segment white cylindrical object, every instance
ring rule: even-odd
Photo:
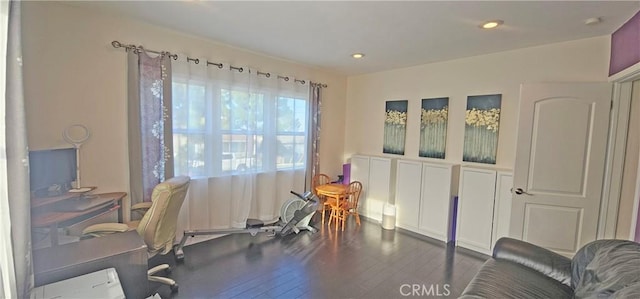
[[[385,204],[383,209],[382,226],[383,229],[391,230],[395,229],[396,215],[396,207],[393,205],[389,204]]]

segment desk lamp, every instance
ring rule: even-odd
[[[90,133],[89,129],[85,126],[80,124],[73,124],[65,129],[63,133],[64,139],[69,143],[73,145],[76,150],[76,187],[68,191],[73,192],[82,192],[91,190],[91,188],[81,188],[80,161],[80,149],[81,145],[87,141],[90,137]]]

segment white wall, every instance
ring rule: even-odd
[[[503,168],[513,168],[515,153],[520,84],[528,82],[563,81],[607,81],[607,76],[609,53],[609,36],[598,37],[498,53],[450,61],[357,76],[348,78],[345,147],[344,160],[348,159],[353,153],[376,155],[382,155],[384,110],[386,100],[395,99],[405,99],[409,101],[405,158],[418,158],[421,98],[449,97],[449,119],[446,154],[446,160],[459,163],[462,159],[464,132],[464,122],[467,95],[502,94],[502,108],[497,157],[497,166]]]
[[[346,86],[346,77],[310,67],[253,53],[111,14],[80,8],[63,3],[27,1],[23,3],[23,52],[25,97],[27,113],[29,148],[34,149],[67,146],[61,135],[65,127],[75,123],[87,124],[92,133],[91,139],[82,149],[82,185],[95,185],[103,192],[128,189],[127,130],[126,118],[127,88],[126,54],[123,49],[114,49],[111,45],[112,40],[143,45],[148,49],[165,50],[175,53],[186,53],[191,56],[214,61],[226,61],[235,65],[256,67],[267,71],[325,83],[330,86],[323,91],[323,115],[320,153],[322,171],[336,177],[341,171],[344,142],[344,118]]]

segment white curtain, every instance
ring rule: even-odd
[[[215,65],[199,59],[198,63],[184,55],[178,55],[179,59],[173,63],[173,130],[175,170],[175,175],[189,175],[192,179],[188,196],[182,208],[178,233],[185,229],[208,229],[246,226],[246,218],[255,218],[265,221],[278,219],[281,205],[291,196],[289,190],[304,192],[309,82],[252,69],[248,67],[224,63]]]

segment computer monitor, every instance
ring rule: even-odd
[[[56,196],[68,191],[72,187],[71,183],[76,180],[76,150],[73,148],[64,148],[60,149],[56,149],[34,150],[29,152],[30,178],[30,189],[37,196]]]

